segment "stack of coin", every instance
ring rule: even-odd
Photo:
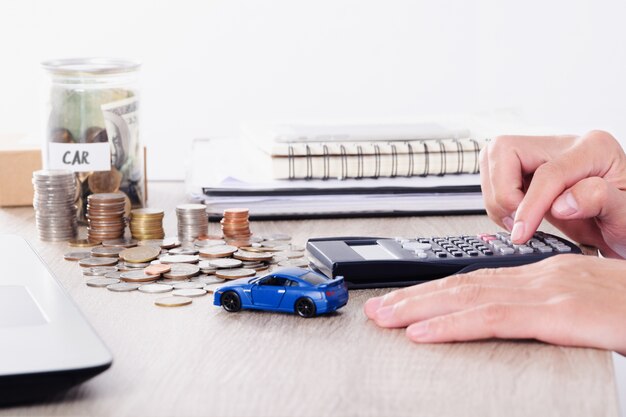
[[[249,210],[246,208],[232,208],[230,209],[225,209],[223,218],[220,223],[224,237],[227,243],[237,246],[245,246],[249,245],[252,234],[249,227]]]
[[[89,241],[100,242],[104,240],[123,238],[125,231],[126,223],[124,215],[125,214],[126,198],[125,194],[119,192],[117,193],[104,193],[92,194],[88,196],[87,212],[88,228],[87,227]]]
[[[177,218],[178,222],[178,237],[180,241],[185,241],[187,242],[195,240],[196,238],[208,235],[208,216],[206,210],[206,206],[202,204],[184,204],[176,207]]]
[[[36,224],[40,239],[46,241],[65,241],[73,239],[77,234],[77,208],[75,204],[77,187],[74,172],[59,170],[40,170],[33,173],[34,197],[33,203],[36,213]]]
[[[130,228],[132,237],[138,240],[146,240],[163,239],[165,235],[163,227],[163,223],[164,211],[159,209],[143,208],[141,209],[135,209],[131,211]]]

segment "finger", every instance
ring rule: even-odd
[[[584,178],[604,175],[612,164],[606,157],[605,150],[611,141],[616,141],[609,135],[601,135],[597,132],[592,132],[583,138],[574,146],[560,156],[539,166],[535,171],[532,180],[516,213],[514,226],[511,235],[513,242],[517,244],[523,243],[530,239],[538,227],[545,214],[549,211],[556,198],[568,188]]]
[[[405,299],[429,293],[448,289],[463,285],[488,285],[510,287],[515,287],[521,285],[535,275],[534,270],[535,264],[504,268],[487,268],[474,271],[464,274],[459,274],[408,287],[393,291],[383,296],[371,298],[364,304],[364,312],[368,317],[373,319],[377,310],[383,307],[397,303]]]
[[[480,169],[481,191],[488,216],[498,225],[510,231],[513,224],[513,218],[507,215],[503,219],[494,195],[490,173],[489,164],[489,144],[481,150],[479,158],[480,162]]]
[[[573,142],[574,137],[570,136],[498,136],[488,147],[488,163],[490,186],[490,193],[486,202],[486,207],[490,217],[511,231],[516,210],[524,197],[524,176],[533,172],[545,162],[554,158],[563,151],[566,143]]]
[[[535,290],[520,288],[514,290],[510,288],[485,285],[463,285],[452,288],[408,298],[394,304],[379,308],[374,315],[374,320],[380,327],[405,327],[413,323],[473,308],[484,304],[510,302],[518,303],[542,301],[546,298]]]
[[[626,193],[618,189],[607,181],[599,177],[584,178],[565,191],[553,202],[551,209],[551,213],[555,218],[564,219],[585,219],[597,217],[604,223],[615,224],[626,224]]]
[[[492,303],[479,306],[475,308],[437,317],[411,325],[406,330],[407,336],[413,341],[423,343],[432,343],[475,340],[491,338],[524,339],[533,338],[542,339],[552,328],[550,315],[546,314],[548,308],[543,304]]]

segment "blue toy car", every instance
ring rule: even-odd
[[[294,312],[303,317],[307,318],[337,310],[348,303],[348,291],[343,277],[331,279],[321,274],[308,269],[298,268],[282,268],[262,277],[244,278],[232,281],[219,288],[214,295],[214,305],[221,306],[228,312],[236,312],[242,309],[252,309],[285,312]]]

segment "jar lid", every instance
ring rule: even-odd
[[[60,59],[44,61],[41,64],[44,69],[55,74],[87,74],[91,75],[106,74],[112,74],[135,71],[142,65],[136,61],[125,60],[121,59],[99,58],[70,58],[68,59]]]

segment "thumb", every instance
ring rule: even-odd
[[[613,224],[626,226],[626,192],[622,191],[607,181],[599,177],[590,177],[581,180],[565,191],[558,197],[554,201],[551,207],[551,213],[555,218],[564,220],[597,218],[607,225]]]

